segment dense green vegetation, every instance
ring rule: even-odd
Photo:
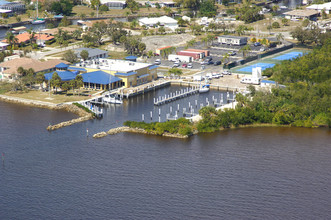
[[[184,118],[178,118],[180,119],[170,121],[162,122],[156,122],[148,123],[142,122],[128,121],[124,122],[124,125],[133,128],[140,128],[150,133],[161,135],[167,132],[167,133],[185,135],[192,135],[193,131],[193,124],[188,120]]]
[[[328,40],[323,46],[302,57],[296,59],[292,61],[285,61],[266,71],[275,81],[286,85],[286,88],[274,88],[270,91],[256,91],[252,86],[250,96],[245,96],[239,93],[236,98],[238,102],[237,108],[223,111],[216,111],[215,108],[209,107],[202,108],[199,112],[203,119],[198,123],[197,128],[199,132],[211,132],[217,130],[222,127],[226,128],[257,123],[270,123],[278,125],[287,125],[305,127],[331,126],[331,55],[331,40]]]
[[[92,114],[94,118],[95,116],[96,118],[96,114],[89,109],[82,105],[78,103],[74,103],[72,104],[86,111],[87,112]]]

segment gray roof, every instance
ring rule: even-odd
[[[81,51],[85,50],[88,51],[89,57],[91,57],[102,54],[108,53],[108,51],[103,50],[96,48],[77,48],[79,49],[75,49],[75,52],[79,58],[80,56]]]
[[[247,39],[247,37],[234,36],[226,35],[222,35],[218,37],[228,38],[237,39]]]

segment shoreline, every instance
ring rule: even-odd
[[[60,128],[72,125],[81,122],[89,120],[94,118],[92,114],[87,112],[84,110],[72,104],[65,104],[63,103],[59,104],[55,104],[47,102],[33,100],[14,97],[12,97],[4,95],[0,95],[0,101],[7,102],[7,103],[20,104],[22,105],[34,107],[47,109],[52,110],[61,110],[72,113],[79,116],[80,117],[67,121],[63,122],[53,125],[49,125],[46,129],[49,131],[56,130]]]

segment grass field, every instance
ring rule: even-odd
[[[92,94],[91,95],[96,93],[96,91],[90,91],[90,93],[87,91],[80,91],[84,94],[86,94],[86,96],[74,95],[71,94],[73,93],[68,92],[69,95],[63,94],[57,94],[55,95],[52,93],[33,90],[31,90],[27,92],[18,92],[12,93],[14,92],[9,92],[5,93],[5,95],[15,97],[33,100],[43,101],[46,102],[50,102],[56,104],[67,102],[79,101],[84,100],[89,98],[88,94]]]

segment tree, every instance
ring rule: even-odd
[[[146,44],[141,42],[141,43],[138,44],[138,50],[141,55],[146,49]]]
[[[246,58],[246,54],[250,52],[248,51],[251,51],[251,47],[248,45],[246,45],[239,50],[240,51],[243,53],[243,57]]]
[[[284,41],[284,35],[282,33],[278,33],[276,36],[278,43],[279,45],[282,41],[283,39]]]
[[[83,80],[83,79],[82,75],[78,74],[75,78],[74,82],[75,80],[75,88],[79,89],[84,85]]]
[[[67,17],[65,14],[61,20],[61,23],[60,21],[59,27],[66,27],[70,25],[71,25],[71,21],[67,19]]]
[[[246,31],[249,29],[244,25],[239,25],[236,29],[237,34],[240,36],[245,34],[245,30]]]
[[[193,11],[194,12],[198,11],[200,4],[200,0],[175,0],[175,2],[178,6],[179,5],[184,8],[187,8]]]
[[[88,59],[89,55],[89,54],[87,50],[82,50],[80,54],[81,58],[85,61]]]
[[[183,73],[181,69],[176,68],[172,68],[168,70],[168,74],[171,75],[172,74],[176,76],[179,76],[183,74],[181,73]]]
[[[36,74],[36,83],[39,83],[40,84],[40,88],[42,89],[42,85],[45,80],[45,77],[43,72],[40,72]]]
[[[52,11],[56,14],[61,14],[69,16],[71,14],[73,6],[72,2],[69,0],[61,0],[57,1],[53,1],[51,5],[51,11]]]
[[[55,94],[57,93],[57,88],[60,87],[61,87],[62,81],[57,72],[54,72],[50,81],[50,84],[56,89]]]
[[[6,34],[5,38],[7,43],[12,47],[12,45],[15,45],[18,41],[18,40],[14,34],[10,31],[7,31]]]
[[[77,40],[81,37],[82,33],[82,29],[77,29],[72,33],[72,37],[76,40]]]
[[[326,11],[324,7],[321,11],[322,20],[323,19],[327,19],[328,17],[327,13],[326,12]]]
[[[109,11],[108,5],[107,7],[104,3],[103,5],[101,5],[99,9],[101,11],[99,12],[104,12]]]
[[[286,18],[282,18],[281,21],[283,25],[284,26],[288,26],[289,21],[290,20]]]
[[[212,0],[208,0],[206,1],[202,1],[201,5],[200,6],[200,11],[199,9],[200,16],[214,17],[217,13],[217,8],[214,1]]]
[[[78,59],[76,54],[75,54],[73,50],[68,50],[68,52],[67,50],[63,56],[63,60],[65,60],[71,63],[76,63]]]
[[[136,1],[132,0],[126,0],[126,4],[129,9],[130,9],[131,13],[134,13],[138,11],[139,9],[139,5]]]
[[[187,22],[181,18],[178,18],[178,19],[177,23],[179,27],[184,27]]]
[[[307,37],[307,33],[304,29],[303,31],[303,28],[298,26],[290,33],[292,37],[296,39],[302,44],[307,40],[306,35]]]
[[[158,28],[158,31],[160,34],[164,34],[166,31],[164,27],[162,26]]]
[[[274,28],[275,29],[280,28],[280,24],[277,22],[273,22],[272,24],[272,28]]]

